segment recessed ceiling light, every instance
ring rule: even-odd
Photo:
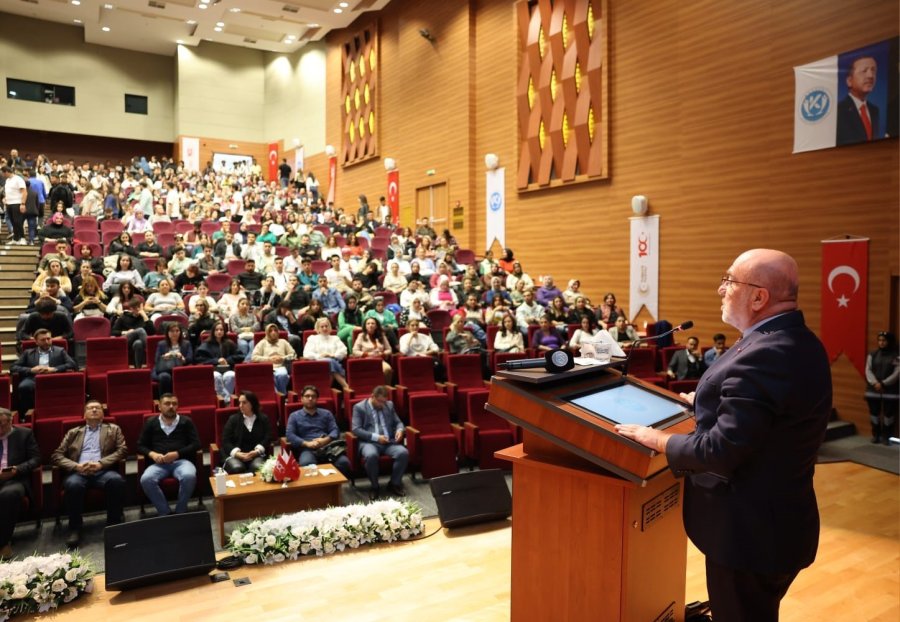
[[[340,2],[339,5],[342,8],[346,8],[350,5],[346,2]]]
[[[229,8],[229,12],[234,13],[238,13],[242,10],[238,7],[234,7],[230,9]]]
[[[215,33],[216,32],[222,32],[223,28],[218,26],[214,28]]]
[[[199,8],[204,10],[208,8],[208,5],[206,4],[198,4]]]
[[[222,21],[216,23],[216,26],[220,27],[224,27],[224,22],[220,22]]]
[[[82,22],[82,20],[78,19],[73,19],[74,23],[79,24],[83,23]]]
[[[307,25],[311,28],[318,28],[319,26],[319,24],[317,23],[311,23]]]
[[[81,3],[81,1],[79,0],[71,0],[71,4],[75,6],[79,6]]]
[[[185,22],[190,25],[194,25],[198,22],[196,20],[190,19]]]
[[[103,8],[108,10],[112,10],[114,7],[114,5],[107,3],[105,3]]]
[[[343,12],[343,9],[339,8],[332,9],[334,13],[339,14]]]
[[[106,26],[104,26],[100,29],[104,32],[110,32],[110,27]]]
[[[184,42],[183,40],[179,39],[175,41],[177,42],[175,43],[179,44],[183,44]]]

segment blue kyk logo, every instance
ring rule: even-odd
[[[503,202],[500,192],[494,192],[490,195],[489,202],[489,206],[490,210],[495,212],[501,209]]]
[[[831,99],[828,92],[820,89],[814,89],[806,94],[801,103],[800,112],[803,119],[808,122],[815,123],[826,117],[830,109],[830,103]]]

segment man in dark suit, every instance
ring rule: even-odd
[[[387,386],[378,386],[373,389],[371,397],[356,404],[352,412],[352,433],[360,439],[360,456],[371,484],[370,499],[375,500],[380,492],[378,477],[378,464],[380,455],[387,455],[393,459],[392,475],[388,489],[392,494],[402,497],[406,495],[402,482],[402,477],[406,470],[409,458],[407,448],[402,444],[405,428],[395,411],[393,404],[388,400],[389,392]]]
[[[8,559],[13,557],[10,542],[23,498],[31,495],[31,472],[40,466],[40,451],[30,428],[12,427],[12,415],[10,411],[0,408],[0,559]]]
[[[683,349],[676,351],[673,355],[668,366],[667,374],[670,378],[680,380],[700,378],[704,371],[706,366],[699,345],[698,337],[692,336],[687,339],[687,346]]]
[[[870,56],[861,56],[853,60],[847,72],[845,80],[849,91],[847,96],[838,104],[837,113],[837,132],[836,141],[837,145],[842,145],[870,141],[881,137],[879,130],[879,109],[866,99],[875,87],[877,67],[875,59]]]
[[[805,325],[802,313],[797,308],[798,268],[792,257],[775,250],[755,249],[738,256],[722,280],[718,292],[722,299],[722,320],[740,330],[744,337],[724,353],[700,380],[696,393],[683,396],[694,403],[697,430],[686,436],[629,424],[616,426],[618,433],[666,455],[670,468],[678,475],[685,475],[684,518],[687,535],[706,556],[707,585],[713,617],[731,622],[777,622],[780,601],[798,572],[815,561],[820,523],[812,481],[817,451],[822,442],[832,403],[831,375],[827,356],[821,342]]]
[[[77,366],[75,362],[62,347],[52,345],[51,331],[45,328],[40,328],[32,334],[36,343],[36,347],[26,350],[12,366],[10,370],[11,374],[19,374],[20,380],[17,391],[19,412],[25,413],[34,407],[35,378],[39,375],[77,371]]]
[[[107,525],[114,525],[122,522],[125,493],[125,478],[117,471],[118,463],[126,460],[127,448],[123,433],[119,425],[103,422],[103,406],[98,400],[90,400],[85,404],[84,415],[85,425],[70,429],[51,456],[51,462],[66,473],[64,484],[66,505],[69,513],[67,547],[72,548],[77,547],[80,541],[85,491],[89,488],[99,488],[104,490],[107,513]]]

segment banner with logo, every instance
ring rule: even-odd
[[[199,143],[199,138],[195,137],[183,137],[181,143],[181,159],[184,163],[185,170],[192,172],[199,172],[200,168]]]
[[[486,244],[485,248],[490,249],[496,239],[503,248],[506,244],[505,239],[505,168],[501,167],[486,172]]]
[[[861,375],[865,376],[867,311],[868,238],[822,240],[821,329],[820,336],[832,364],[843,352]]]
[[[899,38],[891,39],[795,67],[794,153],[878,140],[898,136],[897,71]]]
[[[395,225],[399,223],[399,170],[395,169],[387,173],[387,191],[386,198],[387,204],[390,208],[391,216],[391,223]]]
[[[630,313],[630,321],[634,321],[640,312],[641,308],[645,307],[654,320],[658,320],[659,226],[659,215],[640,217],[631,217],[630,238],[630,296],[628,306]]]
[[[268,146],[268,181],[279,180],[278,161],[278,143],[270,143]]]
[[[295,149],[294,156],[294,167],[293,171],[295,174],[304,170],[304,166],[305,154],[303,146],[300,146]]]
[[[331,156],[328,160],[328,177],[329,187],[327,197],[327,203],[334,203],[335,200],[336,190],[337,156]]]

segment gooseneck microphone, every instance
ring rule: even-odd
[[[499,367],[508,370],[513,370],[535,368],[543,368],[547,371],[553,373],[557,373],[574,368],[574,358],[570,351],[558,349],[547,352],[544,357],[537,358],[513,360],[500,363]]]
[[[624,377],[628,375],[629,366],[631,354],[639,343],[653,341],[663,338],[674,333],[691,329],[694,325],[693,321],[686,321],[663,333],[638,339],[632,342],[631,346],[627,355],[624,363],[622,376]]]

